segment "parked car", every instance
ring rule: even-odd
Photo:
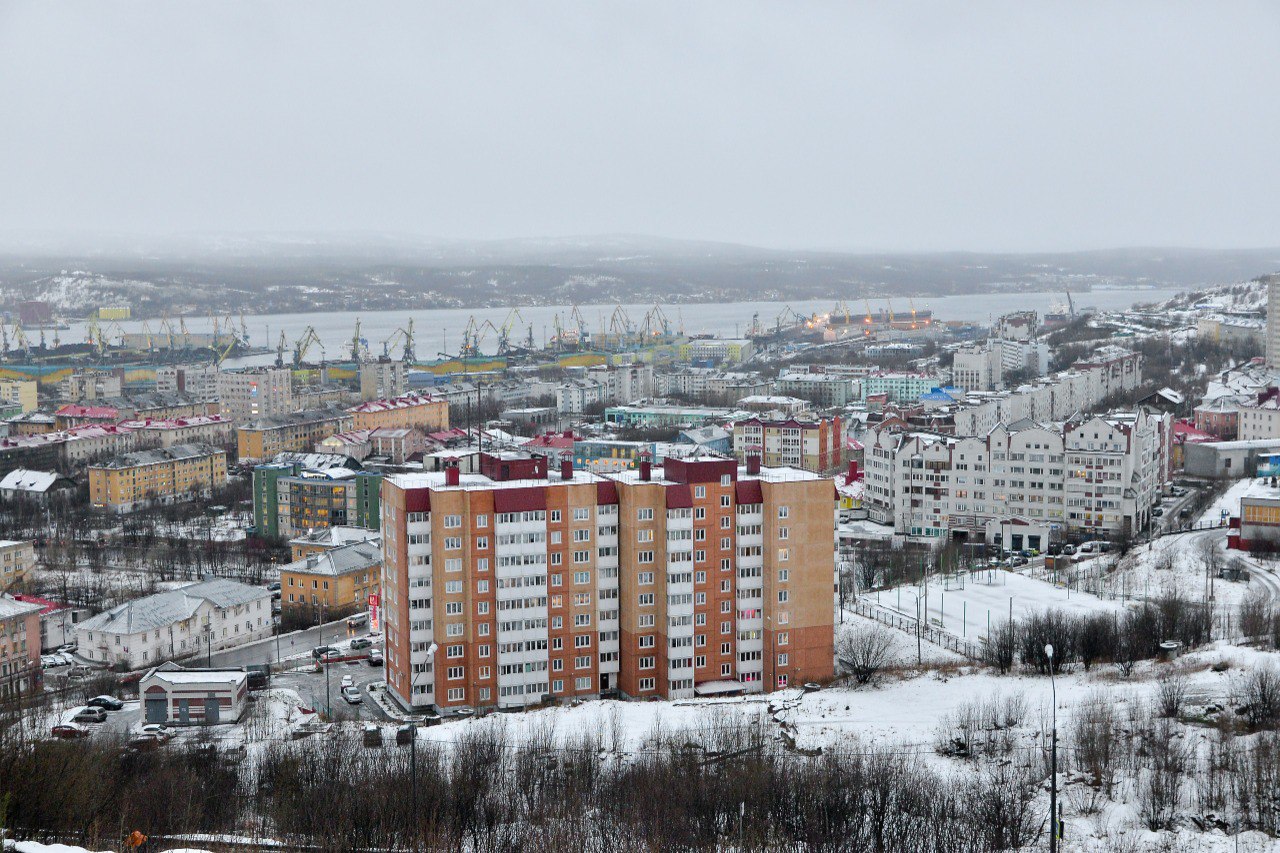
[[[131,750],[138,751],[154,749],[166,743],[167,739],[148,733],[143,733],[132,736],[128,742],[128,746]]]
[[[86,728],[74,723],[61,723],[53,726],[51,732],[54,737],[65,739],[75,739],[87,737],[89,732]]]
[[[372,646],[372,641],[367,638],[357,638],[351,641],[350,648],[353,650],[359,650],[373,647]]]
[[[281,584],[278,580],[267,584],[266,589],[273,591],[281,591]]]
[[[73,666],[68,670],[67,675],[72,678],[81,678],[91,676],[95,671],[94,667],[78,664]]]
[[[1066,556],[1071,556],[1076,554],[1077,550],[1075,546],[1071,544],[1065,544],[1062,548],[1061,553]]]
[[[349,675],[343,675],[341,681],[341,687],[345,689],[354,685],[354,681],[353,676]]]
[[[146,735],[153,736],[165,741],[169,740],[176,734],[176,730],[171,727],[161,724],[152,723],[141,726],[138,732],[141,735]]]
[[[361,704],[363,700],[359,688],[352,686],[342,688],[342,696],[345,701],[350,704]]]
[[[318,646],[313,649],[312,652],[313,659],[319,660],[338,651],[336,648],[329,646]]]
[[[381,649],[374,648],[370,650],[367,660],[368,664],[375,667],[384,665],[385,660]]]
[[[124,702],[114,697],[106,695],[100,695],[89,699],[86,703],[87,706],[100,708],[107,711],[117,711],[122,710],[124,706]]]
[[[103,709],[99,707],[85,707],[76,713],[72,718],[73,721],[79,723],[96,723],[105,722],[107,718],[107,712]]]

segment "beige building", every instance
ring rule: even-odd
[[[9,592],[23,587],[25,582],[36,563],[36,556],[33,542],[20,540],[1,540],[0,545],[0,592]]]
[[[90,498],[92,506],[122,513],[160,502],[171,502],[180,497],[208,494],[211,490],[225,485],[227,481],[226,453],[223,449],[203,444],[189,444],[124,454],[89,468]]]
[[[34,380],[0,379],[0,402],[10,406],[20,406],[22,414],[33,411],[38,407],[38,383]]]
[[[232,420],[222,415],[209,415],[174,419],[131,421],[121,422],[120,427],[134,431],[137,447],[170,447],[180,444],[200,443],[226,447],[234,442],[235,431]]]
[[[309,452],[318,444],[332,435],[350,430],[352,425],[351,415],[341,409],[329,408],[270,416],[256,419],[239,427],[237,431],[237,452],[240,460],[268,460],[283,452]]]
[[[286,628],[319,624],[367,610],[370,605],[370,596],[380,595],[381,544],[375,540],[353,542],[316,553],[307,554],[280,569],[282,621]]]
[[[386,428],[418,428],[426,432],[440,431],[449,428],[449,405],[445,400],[415,393],[409,393],[398,397],[365,402],[347,409],[353,417],[353,425],[356,430]]]

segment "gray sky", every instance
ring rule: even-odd
[[[16,3],[0,2],[0,231],[389,231],[466,238],[631,232],[804,248],[1031,250],[1147,245],[1224,247],[1280,245],[1280,7],[1273,3],[732,3],[171,3]]]

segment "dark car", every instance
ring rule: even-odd
[[[120,700],[114,697],[105,695],[100,695],[90,699],[86,702],[86,706],[100,708],[107,711],[118,711],[123,709],[124,703]]]
[[[75,739],[87,737],[89,733],[84,727],[73,723],[65,723],[53,726],[51,732],[54,737],[65,739]]]

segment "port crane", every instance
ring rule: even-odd
[[[325,349],[322,341],[313,326],[307,326],[301,337],[296,340],[294,345],[293,360],[294,367],[301,367],[312,345],[318,346],[321,352],[321,363],[325,362]]]
[[[383,340],[383,357],[389,359],[391,347],[399,344],[403,339],[403,360],[407,365],[415,361],[414,342],[414,325],[411,317],[405,327],[398,328],[389,336]]]
[[[285,360],[284,355],[287,348],[287,340],[284,330],[281,330],[276,350],[276,367],[280,368],[285,366]]]

